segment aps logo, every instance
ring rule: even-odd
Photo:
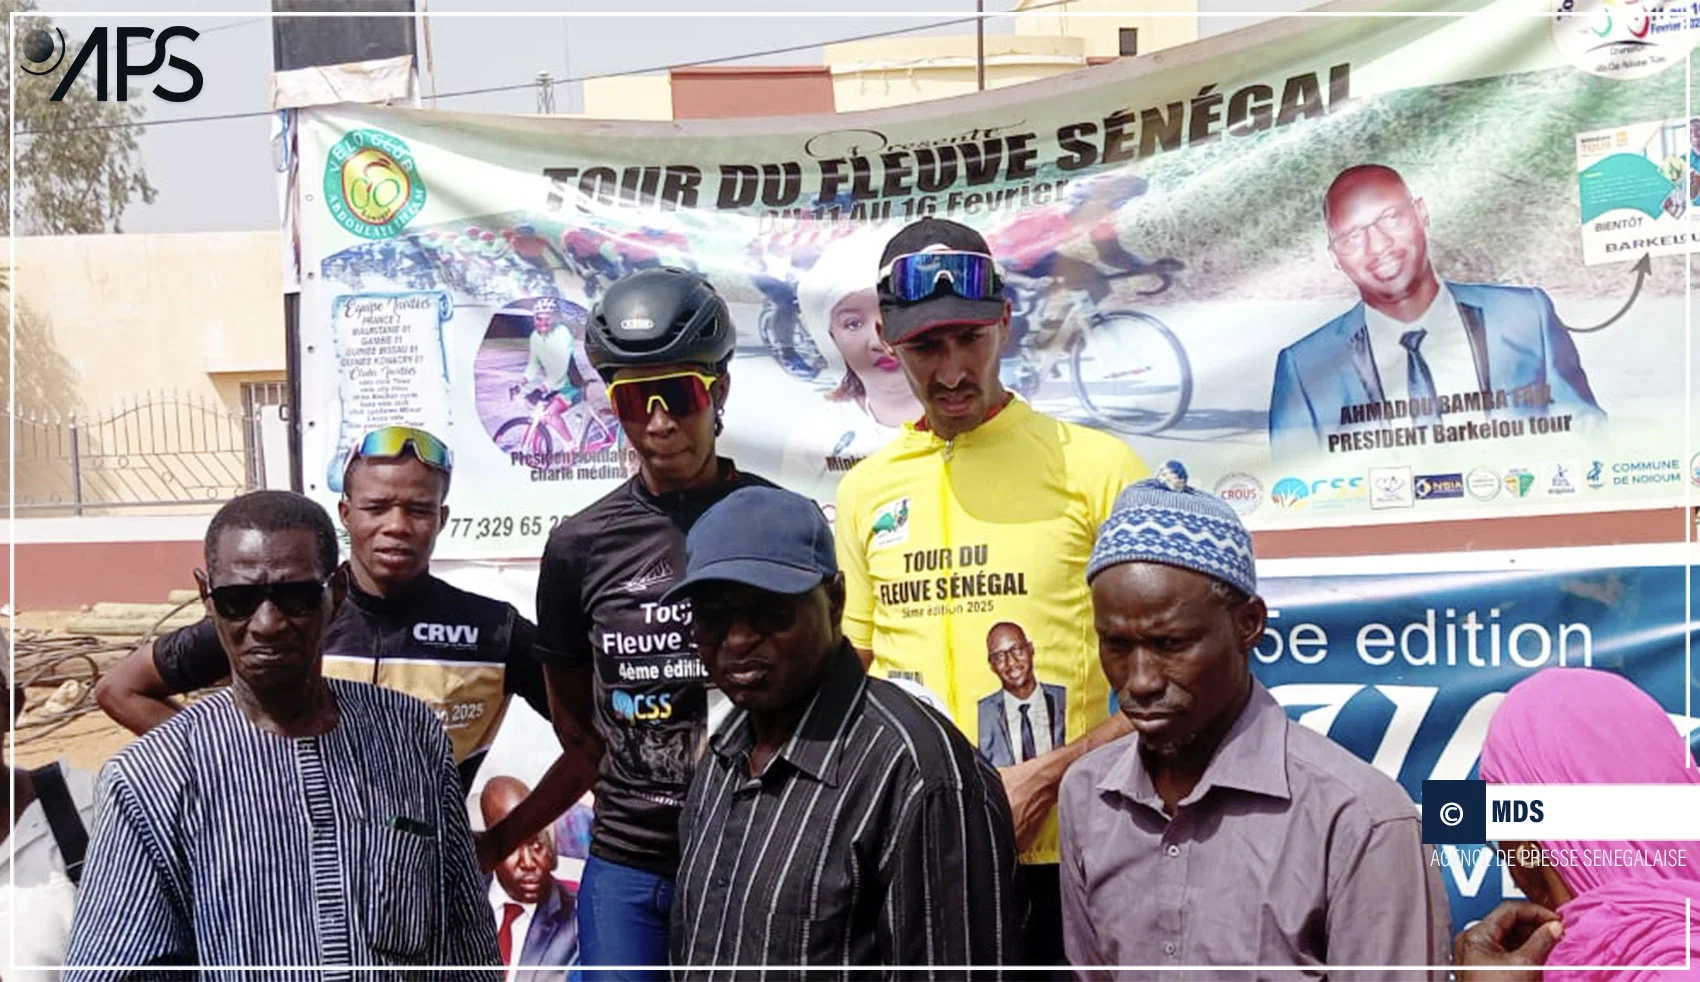
[[[109,101],[109,90],[118,101],[127,101],[129,78],[149,76],[165,67],[181,72],[187,81],[186,87],[174,89],[155,84],[151,93],[168,102],[187,102],[199,95],[204,86],[204,78],[198,67],[186,58],[168,52],[167,46],[173,39],[182,38],[189,44],[198,39],[198,32],[186,26],[167,27],[155,36],[154,28],[130,26],[114,28],[115,40],[109,44],[107,26],[94,27],[71,60],[68,68],[48,99],[53,102],[62,101],[90,61],[94,61],[96,73],[96,101]],[[20,69],[39,77],[49,76],[64,64],[70,52],[63,29],[54,27],[33,29],[22,35]],[[131,64],[132,42],[152,39],[151,57],[143,64]],[[112,49],[116,83],[109,88],[108,47]]]
[[[375,129],[359,129],[348,132],[328,153],[323,182],[324,199],[333,217],[348,232],[367,239],[381,239],[397,235],[419,212],[426,202],[426,188],[419,175],[409,146],[399,138]]]

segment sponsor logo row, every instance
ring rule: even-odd
[[[1253,475],[1237,472],[1227,474],[1214,484],[1214,493],[1232,506],[1241,516],[1250,514],[1266,504],[1283,511],[1324,511],[1360,509],[1365,505],[1374,510],[1413,507],[1419,502],[1470,499],[1482,501],[1571,496],[1589,491],[1650,485],[1679,486],[1684,477],[1680,459],[1590,462],[1566,461],[1500,469],[1482,466],[1466,471],[1416,474],[1410,466],[1371,468],[1366,475],[1305,479],[1288,475],[1266,489]],[[1700,455],[1696,455],[1687,468],[1689,481],[1700,488]]]

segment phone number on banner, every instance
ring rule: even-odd
[[[515,516],[510,515],[473,518],[451,517],[443,533],[450,538],[476,540],[512,537],[513,536],[532,537],[546,534],[570,517],[566,515],[537,515]]]

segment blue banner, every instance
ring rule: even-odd
[[[1296,721],[1328,736],[1396,780],[1420,805],[1423,780],[1473,779],[1488,722],[1509,687],[1545,667],[1589,667],[1621,673],[1658,701],[1700,754],[1700,720],[1685,716],[1685,694],[1700,711],[1700,686],[1687,672],[1694,585],[1683,566],[1646,566],[1585,570],[1456,572],[1361,576],[1268,577],[1259,584],[1270,609],[1269,625],[1253,660],[1254,671]],[[1455,931],[1486,913],[1505,896],[1520,897],[1503,869],[1481,845],[1439,846]]]

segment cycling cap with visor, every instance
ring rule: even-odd
[[[881,338],[888,344],[897,345],[935,327],[957,324],[990,324],[1002,319],[1006,311],[1002,282],[985,239],[973,229],[951,221],[927,218],[904,227],[887,244],[880,261],[878,290],[881,313]]]

